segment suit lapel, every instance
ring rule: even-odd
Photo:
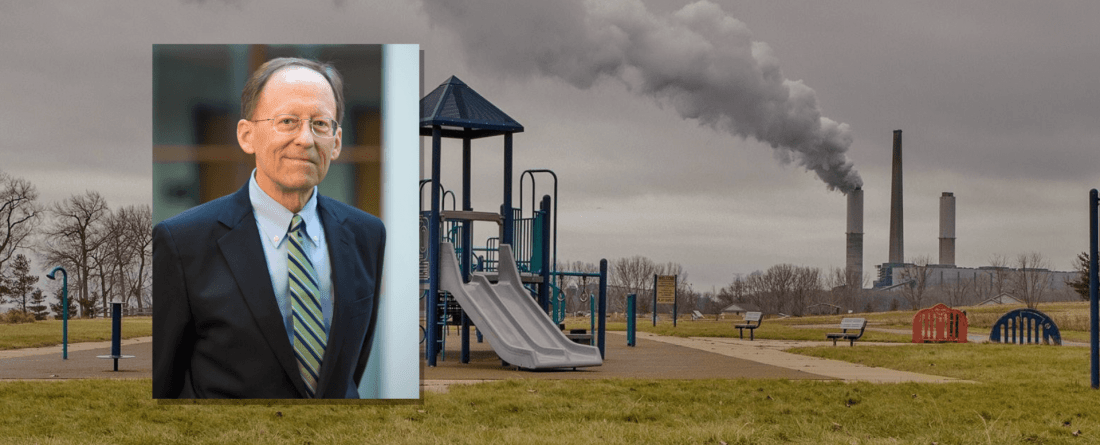
[[[248,184],[234,194],[232,210],[221,217],[220,221],[231,230],[218,240],[219,249],[230,269],[234,279],[254,321],[284,370],[295,384],[297,390],[302,396],[306,394],[304,383],[301,378],[282,316],[275,298],[258,228],[248,195]]]
[[[318,210],[325,233],[332,272],[333,312],[328,341],[321,367],[317,393],[319,397],[326,395],[325,391],[331,382],[332,375],[339,368],[340,354],[343,350],[349,328],[350,318],[349,312],[344,308],[354,297],[353,293],[355,276],[353,266],[356,260],[352,254],[354,235],[343,225],[344,217],[333,210],[331,206],[324,205],[328,199],[318,195]],[[344,394],[334,395],[343,398]]]

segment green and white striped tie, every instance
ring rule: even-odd
[[[288,243],[288,261],[289,283],[288,289],[292,299],[293,328],[294,332],[294,350],[300,372],[305,383],[310,397],[315,397],[321,362],[327,342],[327,336],[324,329],[323,315],[318,298],[319,293],[316,273],[303,247],[305,240],[305,225],[300,215],[295,214],[292,219],[289,231]]]

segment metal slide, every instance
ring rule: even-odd
[[[501,245],[499,251],[498,284],[491,284],[485,276],[472,274],[470,283],[463,283],[454,248],[451,243],[440,243],[440,289],[451,293],[485,337],[499,357],[507,363],[528,369],[567,368],[598,366],[603,362],[598,348],[574,343],[565,336],[541,309],[523,286],[509,244]]]

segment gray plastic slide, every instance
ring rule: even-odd
[[[499,357],[509,364],[528,369],[569,368],[602,365],[602,359],[597,347],[574,343],[564,335],[523,286],[509,244],[501,245],[499,251],[498,284],[491,284],[485,276],[473,274],[469,283],[463,283],[453,244],[441,242],[440,263],[440,289],[451,293],[485,337]]]

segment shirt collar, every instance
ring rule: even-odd
[[[258,186],[255,177],[256,171],[254,168],[249,181],[249,198],[263,239],[276,247],[282,242],[288,232],[289,226],[294,214],[272,198]],[[312,195],[303,208],[298,213],[305,223],[306,235],[314,244],[318,244],[323,233],[317,209],[317,187],[314,186]]]

